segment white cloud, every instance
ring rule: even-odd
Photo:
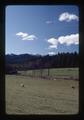
[[[79,34],[70,34],[72,35],[61,36],[58,38],[58,42],[61,44],[66,44],[68,46],[72,44],[76,45],[79,44]]]
[[[17,35],[23,37],[25,37],[29,35],[26,33],[20,32],[15,35]]]
[[[51,45],[50,44],[49,49],[54,48],[58,49],[57,48],[57,45]]]
[[[57,48],[58,42],[58,40],[54,38],[51,38],[47,40],[51,45],[50,44],[49,48]]]
[[[52,24],[52,21],[46,21],[46,24]]]
[[[38,38],[34,35],[28,35],[28,33],[19,32],[17,33],[16,34],[16,35],[21,37],[23,41],[24,40],[33,40]]]
[[[74,34],[63,36],[61,36],[56,39],[57,38],[51,38],[47,40],[48,44],[49,42],[50,44],[49,48],[51,49],[52,48],[56,48],[57,50],[58,44],[65,44],[67,46],[74,44],[72,45],[78,45],[79,43],[79,34],[77,33],[78,34]]]
[[[33,40],[37,38],[35,35],[30,35],[28,36],[23,38],[22,40]]]
[[[66,12],[62,13],[59,17],[59,21],[63,21],[70,22],[72,20],[77,20],[78,22],[79,18],[77,15],[68,13],[69,12]]]
[[[51,55],[55,55],[55,52],[50,52],[47,54]]]

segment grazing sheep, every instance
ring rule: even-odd
[[[22,83],[19,85],[22,87],[24,87],[24,84]]]

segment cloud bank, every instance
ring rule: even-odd
[[[21,40],[33,40],[38,38],[34,35],[30,35],[27,33],[19,32],[15,34],[23,39]]]
[[[72,35],[61,36],[58,38],[58,42],[61,44],[66,44],[68,46],[72,44],[76,45],[79,44],[79,34],[70,34]]]
[[[49,48],[51,49],[52,48],[56,48],[57,50],[58,44],[65,44],[67,46],[74,45],[78,45],[79,43],[79,34],[77,33],[78,34],[74,34],[63,36],[61,36],[56,39],[57,38],[51,38],[47,40],[48,44],[49,42],[50,44]]]
[[[79,17],[77,15],[68,13],[69,12],[66,12],[62,13],[59,17],[59,21],[63,22],[61,21],[71,22],[69,21],[74,20],[78,21],[79,19]]]

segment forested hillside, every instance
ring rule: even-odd
[[[79,54],[75,52],[73,53],[59,53],[55,55],[49,56],[51,55],[44,55],[46,56],[38,55],[22,54],[18,55],[12,54],[6,55],[6,67],[7,69],[10,65],[13,69],[14,68],[18,70],[22,70],[35,69],[50,68],[61,68],[74,67],[78,67],[79,65]]]

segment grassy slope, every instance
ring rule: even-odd
[[[6,75],[6,110],[7,114],[76,114],[78,111],[78,106],[79,100],[78,102],[79,94],[79,84],[78,82],[80,81],[66,80],[54,80],[56,81],[48,80],[39,79],[34,78],[30,78],[26,76],[7,75]],[[24,83],[25,86],[23,87],[20,86],[21,83]],[[75,86],[75,89],[72,89],[72,86]]]

